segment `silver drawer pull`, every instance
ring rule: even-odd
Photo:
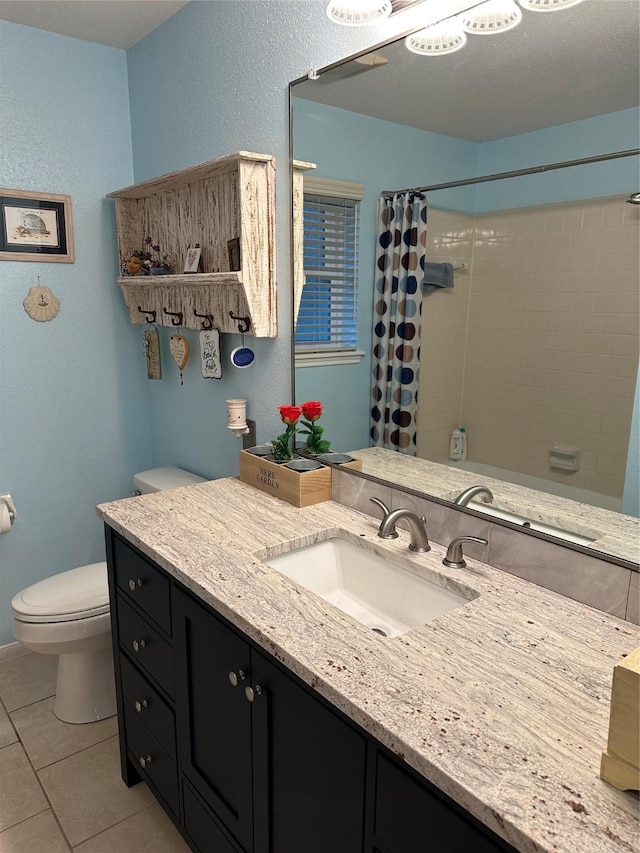
[[[132,644],[133,648],[133,649],[136,653],[141,649],[145,648],[146,646],[146,641],[144,640],[133,640]]]
[[[239,672],[230,671],[228,675],[229,681],[232,686],[235,687],[238,685],[239,681],[245,680],[245,672],[242,670],[237,671]]]
[[[249,686],[245,687],[245,696],[249,702],[254,702],[254,700],[262,694],[262,689],[260,685],[255,685],[253,688]]]
[[[136,589],[141,587],[143,583],[141,579],[134,580],[132,577],[128,582],[129,589],[134,592]]]
[[[139,762],[140,766],[144,769],[149,764],[152,762],[152,758],[149,754],[146,758],[142,757],[139,758]]]
[[[145,699],[141,702],[137,699],[134,704],[135,710],[139,713],[141,713],[143,709],[147,708],[148,707],[148,703],[146,699]]]

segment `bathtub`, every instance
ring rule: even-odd
[[[454,461],[445,459],[442,464],[461,470],[474,473],[555,495],[560,497],[617,512],[621,512],[622,499],[602,494],[585,489],[485,464],[468,460]]]

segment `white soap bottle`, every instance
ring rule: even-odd
[[[458,461],[466,459],[466,432],[463,426],[452,431],[450,446],[449,457],[452,461]]]

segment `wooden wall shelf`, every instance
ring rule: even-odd
[[[173,256],[181,269],[188,247],[200,243],[204,273],[125,277],[118,278],[132,323],[147,323],[147,313],[156,312],[157,325],[174,325],[164,312],[182,312],[184,328],[202,329],[202,320],[193,313],[213,315],[215,328],[223,332],[238,332],[238,322],[230,316],[250,318],[249,334],[261,337],[276,337],[275,218],[275,160],[271,155],[240,152],[159,177],[109,194],[115,200],[119,258],[142,247],[148,234],[163,252]],[[240,242],[240,271],[229,270],[228,241],[238,237]]]

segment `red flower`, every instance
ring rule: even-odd
[[[302,414],[309,421],[313,422],[319,419],[322,414],[322,403],[318,401],[309,401],[302,404],[301,408]]]
[[[302,413],[302,408],[298,406],[278,406],[280,415],[283,422],[288,425],[293,425],[297,423]]]

